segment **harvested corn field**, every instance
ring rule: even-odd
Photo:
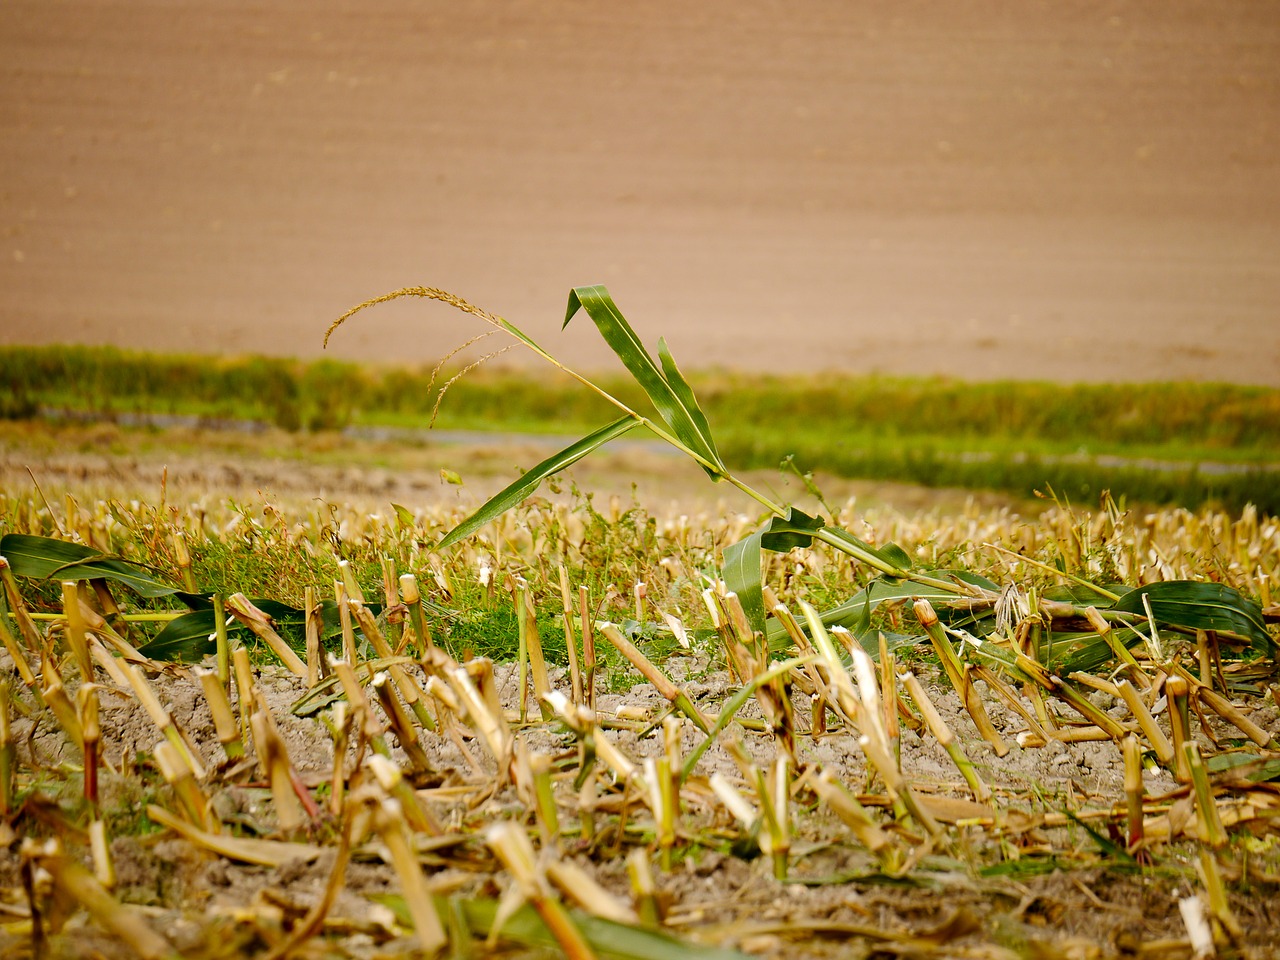
[[[682,513],[652,515],[639,503],[562,494],[533,499],[447,554],[430,548],[467,513],[462,507],[385,510],[271,501],[130,501],[122,492],[79,504],[61,485],[5,501],[3,551],[9,559],[3,800],[10,845],[4,868],[8,950],[56,956],[390,956],[418,949],[447,955],[754,956],[1193,956],[1200,936],[1221,956],[1264,956],[1275,933],[1277,715],[1271,625],[1251,632],[1179,628],[1157,605],[1155,637],[1141,616],[1108,632],[1103,596],[1083,597],[1078,581],[1139,586],[1159,606],[1159,585],[1190,581],[1268,602],[1277,585],[1280,530],[1266,517],[1109,510],[1088,514],[1053,505],[1025,515],[1007,506],[902,513],[841,503],[830,521],[987,586],[949,602],[918,586],[878,597],[866,570],[818,544],[765,555],[763,578],[787,638],[752,631],[718,574],[724,549],[754,529],[756,517],[685,502]],[[871,626],[836,625],[816,612],[860,597]],[[986,611],[1002,625],[978,642]],[[1142,637],[1128,646],[1113,643],[1125,629]]]

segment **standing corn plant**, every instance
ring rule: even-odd
[[[962,653],[982,666],[1027,679],[1012,649],[1009,617],[996,617],[997,602],[1013,595],[1018,633],[1041,630],[1056,639],[1035,649],[1044,666],[1062,678],[1116,656],[1167,628],[1186,637],[1209,634],[1242,641],[1258,656],[1274,655],[1275,642],[1265,627],[1259,605],[1224,584],[1176,581],[1107,589],[1062,573],[1071,585],[1045,590],[1025,604],[1016,601],[1020,591],[1004,591],[995,583],[962,571],[917,570],[904,550],[891,543],[877,549],[845,530],[770,499],[735,475],[723,461],[691,385],[680,370],[662,338],[655,361],[603,285],[572,288],[562,329],[583,310],[651,402],[655,414],[637,412],[587,377],[564,365],[513,324],[443,290],[425,287],[407,287],[361,303],[337,319],[325,333],[325,346],[337,326],[367,307],[408,296],[438,300],[474,316],[507,335],[615,406],[622,415],[534,466],[455,527],[437,544],[437,550],[457,543],[531,496],[543,480],[560,472],[608,442],[642,425],[693,460],[713,481],[730,483],[773,514],[759,531],[725,549],[723,575],[727,588],[736,594],[752,629],[766,635],[771,645],[785,645],[794,639],[779,618],[769,624],[762,586],[761,550],[783,551],[820,541],[879,573],[848,601],[820,616],[821,625],[849,628],[872,647],[877,635],[870,627],[871,614],[883,603],[912,600],[934,604],[919,626],[944,656],[956,638]],[[1092,632],[1078,632],[1080,622],[1090,623]],[[1002,641],[995,645],[981,643],[989,636]],[[1160,661],[1159,644],[1150,643]],[[1145,635],[1140,625],[1152,625]]]
[[[928,588],[932,595],[986,597],[983,587],[914,571],[905,552],[891,544],[878,550],[848,532],[769,498],[732,473],[718,451],[707,420],[687,379],[682,375],[663,338],[659,342],[656,363],[603,285],[590,285],[571,289],[563,330],[580,310],[585,312],[651,402],[658,419],[632,409],[589,378],[565,366],[513,324],[443,290],[425,287],[408,287],[362,302],[332,323],[325,335],[325,346],[336,328],[356,313],[368,307],[404,297],[419,297],[441,301],[473,315],[502,331],[618,408],[622,415],[534,466],[455,527],[437,545],[437,550],[455,544],[531,496],[543,480],[562,471],[610,441],[642,425],[696,462],[714,482],[726,481],[774,514],[763,529],[726,549],[724,575],[727,586],[738,594],[753,628],[763,631],[766,617],[761,590],[760,549],[783,551],[819,540],[893,579],[908,579]]]

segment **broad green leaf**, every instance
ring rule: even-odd
[[[534,492],[543,480],[565,469],[607,442],[624,434],[638,425],[639,420],[632,416],[625,416],[603,427],[536,465],[485,503],[473,514],[454,528],[437,544],[436,549],[444,549],[470,536],[486,524],[525,500]]]
[[[1259,605],[1247,599],[1236,589],[1221,583],[1190,581],[1166,581],[1149,584],[1125,594],[1111,609],[1118,611],[1146,615],[1142,597],[1148,597],[1153,615],[1158,623],[1195,630],[1211,630],[1244,638],[1269,647],[1276,643],[1266,629]]]
[[[169,596],[179,592],[177,587],[167,585],[137,565],[106,555],[83,545],[56,539],[19,534],[7,534],[0,539],[0,554],[7,558],[14,573],[19,576],[36,579],[79,580],[104,579],[123,583],[145,598]]]
[[[171,621],[148,642],[138,648],[140,653],[152,660],[168,662],[196,662],[215,650],[215,643],[210,638],[217,628],[211,606],[200,604],[200,608]],[[258,598],[250,601],[269,616],[277,627],[301,629],[305,622],[305,612],[272,599]],[[327,638],[340,632],[340,623],[335,602],[330,600],[321,603],[322,637]],[[251,637],[253,633],[233,620],[228,627],[230,634]],[[204,600],[201,595],[182,594],[185,599]],[[380,611],[380,605],[368,605],[375,615]]]
[[[658,352],[664,376],[673,393],[686,409],[699,435],[703,437],[716,455],[716,463],[720,462],[711,434],[710,425],[698,402],[691,386],[683,375],[670,352],[665,339],[660,337],[658,343]]]
[[[716,481],[724,475],[725,467],[713,440],[705,417],[697,404],[692,391],[663,345],[663,370],[658,367],[603,285],[576,287],[570,291],[564,327],[581,308],[588,314],[605,340],[645,392],[661,417],[684,445],[706,462],[702,467]]]
[[[772,517],[763,530],[761,544],[764,548],[777,552],[784,552],[796,547],[806,547],[810,545],[814,535],[825,526],[825,522],[820,518],[810,516],[794,507],[789,507],[786,517]]]
[[[727,589],[735,593],[753,630],[763,631],[766,618],[762,590],[762,572],[761,549],[762,531],[758,531],[724,549],[724,566],[722,574]]]
[[[913,581],[886,577],[873,580],[843,603],[821,614],[822,623],[827,627],[842,626],[859,636],[866,630],[872,613],[883,603],[919,599],[927,599],[937,604],[939,617],[944,619],[948,604],[961,599],[956,593]],[[959,580],[991,590],[997,590],[999,586],[985,578],[962,571],[931,571],[930,576],[939,579]],[[786,634],[781,624],[769,624],[767,636],[771,647],[786,640]]]
[[[216,644],[213,638],[215,627],[212,610],[198,610],[171,621],[150,641],[138,648],[140,654],[152,660],[164,662],[196,662],[215,651]]]
[[[1117,657],[1113,649],[1103,638],[1094,633],[1051,633],[1046,637],[1040,652],[1042,662],[1049,670],[1064,676],[1077,672],[1094,673],[1105,665],[1116,666]],[[1112,639],[1127,648],[1132,648],[1142,641],[1142,637],[1134,630],[1124,627],[1117,627],[1111,632]]]
[[[764,631],[767,615],[763,602],[761,548],[782,552],[792,548],[808,546],[812,541],[812,534],[825,524],[820,518],[814,518],[791,506],[786,517],[772,517],[765,527],[724,550],[724,569],[722,574],[728,589],[736,593],[753,630]]]

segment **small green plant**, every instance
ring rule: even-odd
[[[721,574],[728,590],[735,594],[750,626],[780,644],[789,640],[782,622],[770,622],[763,596],[762,551],[784,552],[819,542],[872,571],[873,579],[850,599],[820,616],[823,627],[842,626],[868,647],[880,631],[872,625],[872,613],[885,602],[923,601],[939,606],[947,627],[979,640],[1008,629],[1008,618],[994,613],[1006,593],[996,582],[961,572],[917,567],[910,556],[894,542],[875,547],[845,529],[776,501],[740,478],[722,456],[694,391],[662,338],[655,361],[603,285],[577,287],[570,291],[564,326],[584,312],[648,400],[653,412],[646,414],[609,392],[599,382],[567,367],[513,324],[441,289],[424,287],[404,288],[359,304],[333,322],[325,335],[325,346],[337,328],[363,309],[407,296],[441,301],[473,316],[517,342],[612,405],[621,415],[529,469],[450,531],[435,546],[440,551],[464,540],[531,497],[540,485],[614,439],[641,427],[693,460],[713,482],[728,483],[763,508],[770,517],[760,530],[724,549]],[[1258,653],[1270,653],[1274,643],[1263,622],[1260,606],[1224,584],[1181,581],[1152,584],[1139,589],[1098,587],[1063,570],[1065,581],[1087,588],[1082,596],[1068,586],[1049,591],[1017,612],[1028,627],[1037,619],[1064,624],[1087,617],[1088,611],[1116,628],[1115,633],[1068,633],[1047,652],[1048,666],[1064,670],[1095,668],[1110,651],[1142,642],[1142,623],[1192,636],[1198,631],[1214,631],[1252,645]],[[1029,680],[1011,653],[986,665]],[[452,381],[442,386],[433,405],[438,410]],[[933,638],[945,648],[952,640]]]

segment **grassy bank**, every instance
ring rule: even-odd
[[[940,378],[790,378],[704,373],[691,378],[728,458],[742,467],[774,467],[790,454],[801,469],[821,468],[848,476],[1027,493],[1048,486],[1077,502],[1093,502],[1104,488],[1129,499],[1192,506],[1213,502],[1234,510],[1252,502],[1267,513],[1280,512],[1275,472],[1253,468],[1272,460],[1280,446],[1280,390],[1222,384],[1160,383],[1097,385],[1014,382],[972,383]],[[92,347],[0,348],[0,414],[25,418],[53,408],[106,416],[128,413],[162,413],[263,421],[291,430],[333,430],[355,425],[426,427],[447,374],[433,379],[429,368],[367,367],[336,361],[308,362],[263,357],[221,358],[155,355]],[[566,377],[481,368],[453,384],[435,422],[438,428],[579,434],[612,418],[617,411]],[[603,387],[630,404],[644,404],[634,383],[620,376],[600,380]],[[1201,464],[1232,464],[1235,471],[1218,472]]]

